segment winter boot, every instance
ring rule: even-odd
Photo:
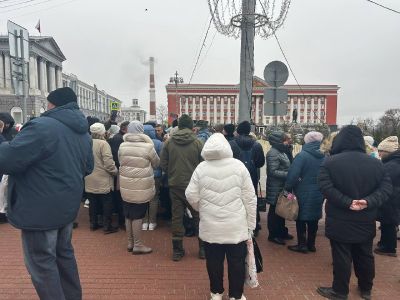
[[[304,253],[304,254],[308,253],[308,250],[306,244],[306,232],[304,231],[300,231],[298,228],[297,230],[297,234],[298,244],[296,245],[288,246],[288,249],[292,251],[297,252]]]
[[[232,300],[246,300],[247,299],[243,294],[242,297],[238,299],[232,297],[228,299]]]
[[[144,245],[141,239],[142,233],[142,221],[143,220],[139,219],[137,220],[133,220],[132,223],[132,230],[133,234],[134,246],[132,250],[132,254],[136,255],[139,254],[148,254],[152,252],[152,249]]]
[[[133,237],[132,224],[132,220],[131,220],[127,218],[125,220],[125,224],[127,236],[128,243],[127,250],[128,252],[132,252],[133,248]]]
[[[173,245],[173,255],[172,260],[175,261],[180,261],[183,257],[185,255],[185,251],[183,247],[183,240],[174,240],[172,241]]]
[[[316,252],[315,242],[316,240],[317,231],[318,227],[314,228],[310,228],[310,226],[308,227],[307,242],[307,248],[309,252]]]
[[[206,258],[205,254],[204,243],[200,238],[198,239],[199,245],[199,251],[198,256],[200,259],[204,259]]]

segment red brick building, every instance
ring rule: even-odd
[[[171,122],[175,117],[185,113],[189,115],[195,120],[207,120],[210,124],[223,123],[237,123],[239,108],[239,85],[211,84],[177,84],[169,84],[166,86],[168,101],[169,122]],[[288,96],[287,115],[278,117],[278,123],[287,122],[292,122],[293,110],[297,109],[298,115],[297,121],[302,124],[311,123],[325,123],[328,125],[337,125],[337,100],[339,87],[336,85],[303,85],[300,87],[296,85],[286,85],[284,86],[288,91]],[[253,95],[251,119],[258,125],[266,125],[273,124],[273,116],[263,116],[264,101],[263,97],[265,88],[268,87],[267,83],[258,77],[254,77],[253,86]]]

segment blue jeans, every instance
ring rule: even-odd
[[[77,265],[71,241],[73,224],[72,223],[60,229],[43,231],[34,231],[22,230],[22,241],[25,264],[30,274],[34,286],[41,300],[78,300],[82,299],[82,292]]]

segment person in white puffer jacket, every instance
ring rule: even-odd
[[[210,281],[211,300],[221,300],[224,292],[223,284],[224,260],[226,255],[228,260],[229,290],[229,299],[246,299],[243,294],[243,289],[245,277],[245,260],[247,253],[246,241],[251,238],[251,234],[255,228],[257,199],[250,175],[244,164],[239,160],[233,158],[233,154],[230,146],[223,135],[219,133],[215,133],[207,140],[201,154],[205,161],[199,164],[193,174],[185,193],[188,201],[193,208],[199,211],[200,217],[199,236],[205,243],[206,263]]]

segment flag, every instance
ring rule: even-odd
[[[39,32],[40,34],[41,32],[41,31],[40,18],[36,26],[35,27]]]

